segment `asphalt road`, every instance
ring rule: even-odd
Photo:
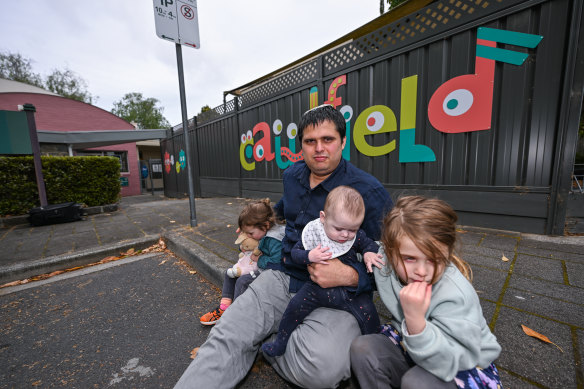
[[[199,324],[200,315],[216,305],[220,298],[220,290],[202,277],[183,261],[167,253],[159,253],[138,256],[57,276],[47,280],[15,287],[0,289],[0,388],[45,387],[88,388],[172,388],[191,361],[190,351],[204,342],[211,328]],[[239,388],[291,388],[266,364],[259,360]]]

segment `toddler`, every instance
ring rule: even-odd
[[[273,269],[277,270],[281,269],[281,240],[283,239],[285,231],[285,226],[276,223],[275,214],[271,205],[270,199],[266,199],[254,201],[245,206],[239,216],[238,223],[241,231],[251,238],[259,241],[258,249],[262,252],[260,256],[252,254],[251,259],[257,262],[259,273],[263,269]],[[230,277],[226,272],[224,278],[222,293],[222,297],[219,307],[212,311],[207,313],[200,318],[200,323],[204,325],[212,325],[216,323],[235,298],[243,293],[255,278],[255,275],[246,274],[236,278]]]

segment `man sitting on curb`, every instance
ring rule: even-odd
[[[361,227],[371,239],[380,239],[380,225],[383,215],[393,206],[390,197],[379,181],[342,158],[342,150],[346,146],[345,121],[342,115],[330,105],[323,105],[308,111],[300,119],[298,136],[302,147],[304,161],[299,161],[285,171],[283,176],[284,194],[276,206],[277,213],[286,220],[286,234],[282,242],[282,271],[268,270],[261,273],[244,294],[238,297],[211,331],[207,340],[200,348],[196,357],[179,380],[174,388],[233,388],[248,374],[263,340],[277,332],[282,315],[292,297],[309,278],[323,288],[342,286],[352,287],[357,291],[367,284],[367,273],[359,274],[355,269],[342,263],[337,259],[330,259],[328,264],[295,265],[289,260],[291,249],[300,238],[305,225],[318,217],[329,191],[340,185],[350,186],[361,192],[366,208],[365,218]],[[291,335],[285,354],[275,358],[266,357],[278,373],[287,380],[302,387],[336,387],[341,381],[350,377],[349,349],[352,340],[361,333],[355,317],[344,311],[318,307]]]

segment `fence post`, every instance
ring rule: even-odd
[[[317,76],[318,94],[318,105],[322,105],[324,103],[324,99],[326,94],[325,92],[324,81],[323,82],[324,76],[324,68],[323,55],[319,55],[317,58],[317,64],[318,72]]]
[[[34,167],[40,203],[41,207],[48,206],[44,179],[42,171],[42,166],[39,142],[34,114],[36,110],[35,106],[31,104],[24,104],[23,106],[27,119],[29,133],[33,155]]]
[[[193,179],[195,184],[195,195],[198,197],[202,197],[201,180],[200,181],[201,171],[200,154],[198,138],[198,123],[196,114],[193,118],[193,139],[194,147],[196,155],[196,169],[193,169],[194,175]]]
[[[235,123],[236,137],[239,138],[240,130],[239,119],[239,97],[234,95],[234,99]],[[239,197],[243,197],[242,191],[242,167],[240,163],[239,165],[239,172],[238,185]]]
[[[572,184],[571,176],[573,171],[578,135],[577,130],[582,107],[582,89],[584,85],[584,73],[581,66],[584,61],[584,28],[582,28],[582,12],[584,7],[581,2],[575,2],[572,7],[569,44],[566,64],[564,69],[565,79],[562,91],[560,115],[558,123],[558,134],[556,148],[557,157],[553,167],[550,201],[546,234],[550,235],[564,235],[569,188]]]

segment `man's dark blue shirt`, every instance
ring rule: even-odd
[[[282,259],[283,271],[290,276],[290,292],[297,292],[305,281],[309,279],[309,274],[305,265],[296,265],[290,259],[290,254],[293,247],[301,238],[302,230],[307,223],[319,217],[319,213],[323,208],[328,193],[337,186],[344,185],[352,187],[358,191],[363,198],[366,208],[365,217],[361,227],[370,239],[379,240],[381,233],[381,223],[384,216],[393,206],[390,195],[376,178],[361,170],[342,158],[340,163],[328,178],[314,188],[310,188],[310,170],[304,161],[299,161],[285,171],[283,177],[284,195],[275,207],[278,215],[286,220],[286,232],[282,244]],[[359,272],[359,285],[354,290],[358,293],[369,285],[368,274]]]

